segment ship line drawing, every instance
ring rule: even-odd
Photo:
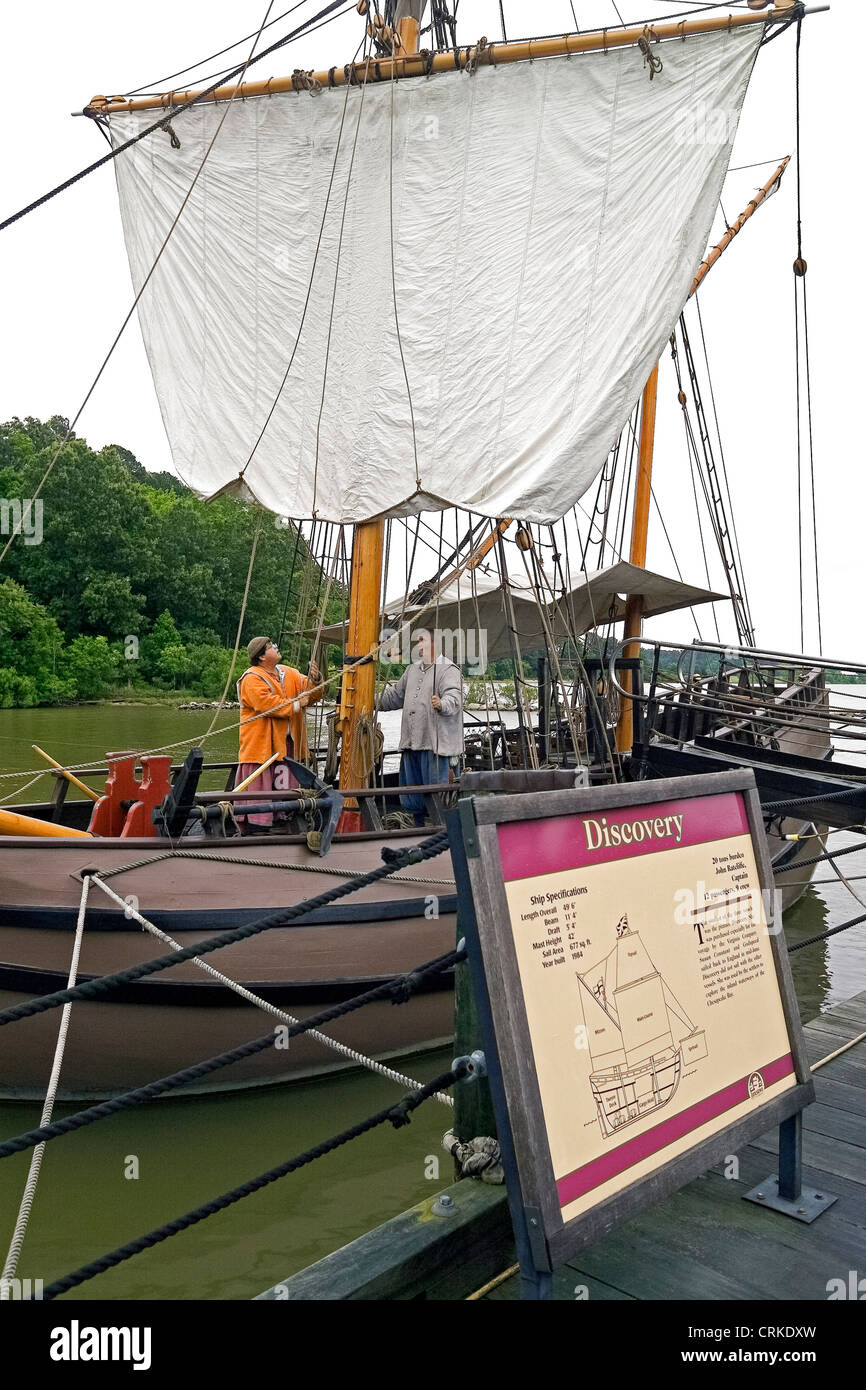
[[[669,1104],[679,1086],[683,1065],[700,1061],[707,1057],[706,1033],[695,1026],[654,965],[638,932],[631,929],[625,913],[616,926],[616,941],[612,950],[589,970],[576,973],[592,1068],[589,1079],[602,1136],[608,1138]]]

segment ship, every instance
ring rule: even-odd
[[[400,791],[377,738],[376,666],[387,644],[414,624],[482,628],[514,665],[516,724],[492,709],[468,730],[466,763],[453,787],[422,787],[434,826],[454,796],[752,766],[764,801],[812,794],[809,816],[767,814],[777,881],[790,902],[799,890],[797,834],[866,820],[851,769],[829,762],[833,730],[852,726],[827,693],[830,668],[864,675],[866,666],[757,647],[686,336],[684,309],[730,244],[778,188],[789,160],[775,168],[715,246],[709,240],[744,98],[763,43],[802,19],[803,6],[789,3],[516,41],[457,43],[455,8],[439,3],[425,27],[423,0],[358,1],[359,50],[345,63],[261,81],[251,70],[269,46],[205,90],[92,97],[84,111],[109,139],[139,321],[177,472],[202,498],[229,495],[317,535],[327,592],[340,590],[335,555],[350,555],[345,624],[326,631],[323,604],[310,635],[315,651],[339,649],[325,761],[307,769],[305,793],[235,790],[236,768],[223,766],[224,792],[198,790],[207,757],[168,759],[153,750],[121,750],[100,763],[54,768],[55,797],[0,811],[0,1009],[54,990],[65,978],[85,869],[96,868],[122,901],[91,895],[80,970],[83,979],[138,962],[154,950],[124,902],[184,946],[382,864],[382,850],[416,844],[425,833],[393,823]],[[215,953],[214,963],[268,1001],[307,1014],[449,950],[455,939],[454,877],[446,854],[305,923]],[[107,1002],[77,1005],[60,1095],[103,1096],[237,1043],[253,1028],[248,1007],[188,962],[162,981],[141,980]],[[705,458],[707,504],[724,564],[727,594],[646,568],[659,361],[670,347]],[[666,1044],[648,1054],[628,1023],[611,1077],[598,1070],[603,1123],[675,1088],[679,1067]],[[675,644],[680,678],[670,681],[641,631],[646,615],[719,602],[731,602],[738,644]],[[367,1051],[389,1056],[443,1042],[452,1032],[448,987],[364,1024]],[[54,1030],[40,1017],[3,1053],[2,1092],[28,1098],[43,1090]],[[307,1043],[239,1064],[221,1086],[293,1079],[338,1064]],[[440,525],[436,563],[420,584],[412,566],[425,515],[456,519],[453,545]],[[237,839],[234,810],[266,801],[287,815],[273,832]],[[682,119],[698,100],[724,116],[717,141],[682,140]],[[403,528],[410,558],[394,595],[383,583]],[[521,659],[539,647],[535,719]],[[591,503],[590,530],[579,547],[575,523],[584,498]],[[85,801],[66,796],[71,776],[91,789]],[[351,1016],[338,1027],[358,1046]]]

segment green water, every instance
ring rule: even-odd
[[[20,1277],[50,1281],[325,1139],[398,1098],[401,1089],[366,1072],[321,1081],[238,1094],[156,1102],[51,1142],[46,1148],[39,1188],[19,1268]],[[87,1299],[247,1299],[434,1192],[450,1180],[450,1161],[439,1146],[451,1112],[429,1101],[401,1131],[387,1125],[86,1284],[67,1297]],[[3,772],[24,772],[39,765],[29,746],[35,742],[66,763],[101,762],[107,749],[153,748],[182,739],[194,744],[210,723],[212,711],[185,712],[163,707],[88,707],[4,712],[0,716],[0,760]],[[866,926],[795,953],[790,957],[803,1020],[866,988]],[[784,922],[789,944],[865,911],[825,865],[818,865],[812,885]],[[0,1259],[5,1254],[31,1158],[28,1152],[3,1161],[0,1185]],[[11,1135],[38,1125],[40,1112],[37,1106],[0,1104],[0,1134]],[[449,1053],[401,1061],[399,1069],[423,1081],[448,1068]],[[866,899],[866,848],[839,861],[854,888]],[[206,743],[210,760],[229,760],[237,756],[235,730]],[[51,778],[44,778],[20,798],[39,801],[50,795]],[[2,803],[15,804],[9,792],[27,778],[0,781]],[[834,846],[854,842],[855,836],[834,835]],[[218,723],[232,724],[232,712],[224,712]],[[441,1179],[430,1178],[436,1158]]]

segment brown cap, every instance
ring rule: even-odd
[[[270,643],[270,639],[264,636],[256,636],[247,644],[247,649],[250,662],[254,663],[263,655]]]

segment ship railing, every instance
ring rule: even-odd
[[[851,740],[866,739],[866,689],[862,709],[834,702],[828,682],[862,681],[866,674],[866,664],[755,647],[698,641],[688,644],[657,638],[623,638],[612,648],[607,665],[610,687],[644,713],[647,729],[668,741],[683,744],[704,735],[752,744],[764,743],[783,734],[790,739],[793,726],[807,753],[806,743],[828,742],[834,733]],[[625,688],[621,682],[624,649],[639,647],[641,679],[633,682],[634,690]],[[676,656],[676,672],[672,677],[663,658]]]

